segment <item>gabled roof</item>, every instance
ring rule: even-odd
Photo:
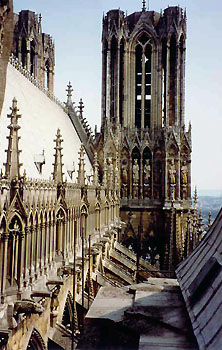
[[[199,345],[199,349],[216,350],[221,350],[222,346],[222,259],[222,210],[220,210],[214,222],[204,238],[197,247],[179,266],[176,273],[192,324],[195,335]]]
[[[77,175],[78,161],[79,156],[78,153],[81,145],[81,141],[68,115],[59,105],[54,102],[9,63],[7,72],[5,98],[0,119],[0,168],[4,168],[2,164],[6,162],[6,155],[5,151],[8,147],[8,141],[6,137],[9,136],[9,128],[8,130],[9,120],[6,115],[10,113],[10,108],[13,98],[17,97],[19,113],[21,117],[19,121],[20,128],[18,133],[21,138],[19,142],[19,147],[22,151],[20,155],[20,161],[23,165],[21,175],[26,168],[27,177],[29,177],[48,180],[52,175],[54,159],[55,136],[59,127],[63,139],[64,139],[62,152],[64,167],[63,165],[64,178],[72,183]],[[86,168],[86,172],[90,174],[91,164],[89,159],[86,154],[85,158]],[[42,170],[40,173],[36,164],[41,161],[41,157],[45,159],[42,162]],[[75,173],[72,180],[68,171],[73,171],[75,165]]]

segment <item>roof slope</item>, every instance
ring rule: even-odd
[[[6,160],[6,155],[4,151],[8,148],[8,141],[6,138],[9,134],[8,126],[11,120],[6,116],[11,112],[9,108],[12,104],[12,98],[17,97],[19,112],[22,116],[19,120],[20,129],[18,135],[22,137],[19,142],[19,147],[22,151],[20,155],[20,162],[23,163],[23,169],[25,169],[28,177],[44,179],[49,179],[52,175],[54,159],[55,136],[59,127],[63,140],[62,146],[63,162],[64,164],[63,171],[68,181],[72,181],[67,171],[73,170],[73,163],[74,161],[76,171],[74,177],[77,176],[78,154],[81,144],[80,140],[67,113],[57,104],[48,97],[10,64],[9,63],[7,71],[7,76],[5,96],[3,107],[0,120],[0,169]],[[42,167],[42,174],[40,174],[35,164],[35,159],[41,158],[44,149],[45,164]],[[86,155],[86,173],[90,173],[91,165],[88,157]]]
[[[176,273],[190,317],[195,335],[197,339],[200,349],[218,350],[222,350],[222,320],[221,316],[222,312],[222,210],[220,210],[213,224],[204,238],[193,252],[179,266]]]

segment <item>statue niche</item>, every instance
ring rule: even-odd
[[[182,194],[182,199],[186,199],[187,197],[188,174],[188,168],[186,164],[186,161],[184,161],[182,162],[181,171],[181,179],[182,191],[181,196]]]
[[[147,160],[146,158],[143,170],[143,175],[144,191],[144,198],[148,198],[149,197],[150,189],[151,170],[150,162],[148,158]]]
[[[169,192],[170,192],[169,194],[171,199],[175,199],[175,195],[176,179],[176,170],[174,160],[175,159],[171,159],[170,161],[168,173],[169,185]]]
[[[138,159],[134,159],[133,166],[133,198],[138,198],[138,194],[139,194],[138,190],[139,184],[139,168]]]
[[[121,172],[122,184],[122,196],[123,198],[127,198],[128,196],[128,163],[126,159],[124,161],[123,159]]]

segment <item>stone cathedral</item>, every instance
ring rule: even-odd
[[[162,13],[148,11],[144,5],[142,11],[131,14],[127,16],[120,10],[110,10],[103,20],[102,45],[103,58],[102,93],[102,136],[104,143],[104,151],[107,156],[114,157],[118,153],[120,168],[121,196],[120,207],[122,220],[127,222],[129,211],[134,216],[133,222],[135,228],[139,227],[142,237],[141,245],[143,252],[149,246],[161,255],[161,267],[169,268],[179,262],[184,254],[187,219],[191,206],[191,125],[187,130],[185,126],[184,115],[186,31],[186,14],[180,7],[169,7]]]
[[[42,31],[42,17],[29,10],[23,10],[18,14],[13,14],[13,0],[1,0],[0,5],[0,256],[0,349],[15,350],[27,349],[36,350],[75,349],[85,326],[84,319],[101,287],[122,288],[144,282],[147,278],[173,276],[176,265],[194,249],[201,236],[201,219],[198,215],[196,194],[192,206],[191,191],[191,126],[186,130],[184,118],[186,14],[180,7],[169,7],[162,13],[146,10],[144,1],[141,11],[126,16],[121,10],[111,10],[103,17],[102,46],[102,70],[101,131],[93,133],[84,115],[84,105],[81,98],[78,107],[74,106],[72,87],[70,81],[67,87],[67,100],[64,104],[54,96],[55,51],[52,37]]]

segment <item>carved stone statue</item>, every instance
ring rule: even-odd
[[[171,185],[177,184],[176,183],[176,171],[174,161],[172,158],[171,163],[169,167],[169,180],[171,181],[169,181]]]
[[[150,184],[150,180],[151,168],[149,162],[149,161],[147,158],[144,166],[144,185],[148,185]]]
[[[187,162],[183,162],[183,164],[181,168],[181,178],[183,186],[185,183],[185,186],[188,182],[188,169],[186,163]]]
[[[138,160],[136,159],[134,160],[133,169],[133,184],[138,184],[139,182],[139,169]]]
[[[136,159],[134,159],[133,170],[133,196],[134,198],[138,198],[138,193],[139,177],[139,167],[138,160]]]
[[[181,176],[182,192],[182,198],[185,199],[186,199],[187,195],[187,191],[188,177],[188,168],[185,161],[184,161],[182,166],[181,169]]]
[[[128,179],[127,166],[128,165],[124,164],[122,166],[122,193],[124,198],[128,197],[127,196],[127,191]]]
[[[146,159],[144,166],[143,172],[144,180],[144,197],[148,197],[149,195],[150,181],[151,173],[151,169],[150,164],[148,159]]]
[[[108,170],[107,168],[108,172],[108,183],[111,188],[113,185],[113,164],[112,157],[109,157],[108,160]]]

